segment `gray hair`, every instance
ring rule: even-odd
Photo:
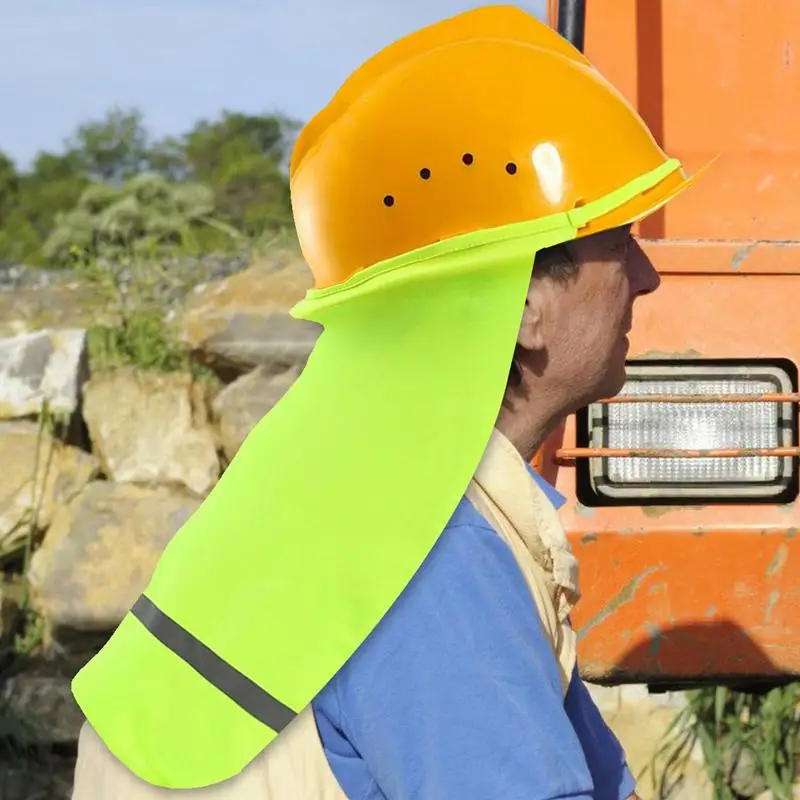
[[[575,277],[580,269],[580,264],[575,261],[569,249],[568,243],[561,243],[538,251],[535,257],[532,276],[533,281],[547,278],[558,281],[567,281]]]

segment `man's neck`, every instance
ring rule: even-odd
[[[526,462],[530,462],[547,437],[570,412],[562,403],[555,402],[553,398],[544,393],[536,397],[535,401],[530,397],[521,397],[519,392],[509,391],[504,399],[495,427],[512,443]]]

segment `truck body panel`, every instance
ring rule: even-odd
[[[663,278],[660,290],[636,303],[629,361],[673,364],[742,362],[800,364],[800,210],[800,5],[794,0],[775,0],[766,6],[756,0],[612,0],[586,4],[585,53],[638,109],[665,150],[692,172],[720,156],[697,184],[637,227],[636,234]],[[740,498],[673,502],[657,505],[647,500],[607,505],[582,502],[579,473],[590,459],[581,456],[583,423],[579,415],[569,418],[537,454],[537,467],[569,499],[561,514],[580,564],[584,595],[574,614],[584,677],[608,683],[642,682],[675,685],[715,680],[771,679],[800,673],[800,513],[795,494],[774,502],[748,502]],[[792,408],[791,468],[796,486],[797,407]],[[550,20],[554,25],[557,3],[550,2]]]

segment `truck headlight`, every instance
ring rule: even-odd
[[[794,384],[788,372],[773,364],[671,364],[665,361],[628,365],[628,380],[620,395],[621,401],[591,405],[587,411],[587,447],[621,451],[660,450],[690,451],[791,448],[794,442],[795,408],[792,402],[724,402],[725,397],[791,394]],[[589,480],[594,494],[610,499],[682,499],[696,496],[709,499],[742,498],[776,498],[786,492],[794,477],[795,459],[784,455],[755,455],[735,457],[724,457],[663,457],[627,457],[623,454],[588,459]],[[665,401],[637,402],[631,398],[650,395],[662,396]],[[668,402],[667,397],[702,397],[702,401]]]

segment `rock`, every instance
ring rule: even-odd
[[[38,758],[22,759],[18,756],[13,756],[6,762],[0,761],[0,799],[5,800],[69,800],[72,796],[74,768],[74,759],[50,754],[43,754]]]
[[[317,324],[290,318],[288,310],[303,297],[312,284],[311,274],[304,262],[295,258],[281,262],[277,267],[255,266],[226,279],[199,287],[188,300],[182,322],[182,339],[192,350],[196,358],[212,368],[225,379],[230,379],[262,365],[276,372],[291,366],[304,365],[322,329]]]
[[[20,335],[0,340],[0,419],[13,419],[39,414],[46,400],[53,413],[71,415],[79,404],[81,385],[88,375],[86,352],[86,332],[82,329],[66,329],[62,330],[44,330]]]
[[[2,698],[3,712],[0,716],[0,738],[10,734],[20,745],[29,744],[25,754],[15,753],[7,764],[0,761],[0,799],[9,800],[69,800],[72,790],[77,739],[84,717],[72,695],[70,683],[75,674],[94,655],[88,653],[68,659],[36,657],[19,660],[7,673],[2,683]]]
[[[774,793],[770,790],[766,790],[757,796],[755,800],[775,800]],[[795,783],[792,788],[792,794],[793,800],[800,800],[800,784]]]
[[[131,368],[92,378],[85,386],[83,412],[95,452],[99,457],[108,478],[119,483],[139,483],[149,485],[184,486],[198,496],[206,495],[219,477],[220,468],[213,433],[208,425],[205,395],[201,385],[185,374],[139,372]]]
[[[21,543],[33,525],[36,530],[46,529],[50,524],[54,511],[71,500],[98,474],[100,465],[97,459],[82,450],[62,444],[45,433],[40,434],[38,423],[20,421],[0,423],[0,462],[3,466],[3,478],[0,482],[0,551],[8,550]]]
[[[63,284],[38,286],[24,285],[11,292],[0,292],[0,336],[11,336],[28,332],[38,331],[44,328],[63,329],[86,328],[95,324],[111,324],[115,321],[102,298],[91,287],[75,283],[67,285]]]
[[[619,712],[621,706],[621,687],[617,686],[604,686],[585,683],[586,686],[595,704],[602,714]]]
[[[211,405],[217,421],[222,448],[229,461],[233,457],[254,425],[273,407],[288,390],[300,373],[300,367],[293,367],[280,373],[272,374],[268,368],[261,367],[248,374],[239,378],[219,392]]]
[[[161,487],[151,488],[98,481],[92,483],[73,501],[58,511],[40,549],[34,554],[29,572],[29,583],[34,604],[52,631],[64,628],[85,631],[110,631],[116,627],[148,583],[157,562],[170,539],[200,505],[199,499]]]
[[[730,787],[738,797],[753,798],[767,790],[767,783],[761,772],[761,766],[757,755],[752,748],[744,746],[733,752],[727,753],[724,762],[730,775]]]
[[[55,744],[75,744],[84,718],[71,693],[70,677],[64,676],[32,675],[24,672],[10,678],[4,682],[3,694],[10,711],[29,728],[29,736],[38,743]]]

